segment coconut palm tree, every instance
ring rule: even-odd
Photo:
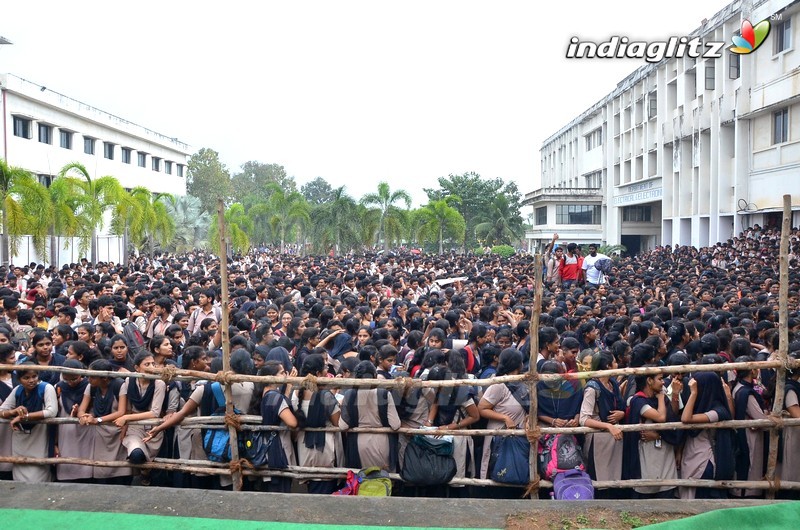
[[[126,219],[131,220],[131,239],[135,246],[141,250],[146,240],[149,245],[149,255],[153,255],[156,241],[163,247],[169,243],[175,234],[175,224],[167,209],[167,205],[174,203],[175,199],[173,195],[165,193],[154,194],[144,187],[137,187],[130,190],[130,195],[137,205]]]
[[[127,202],[128,198],[124,189],[116,178],[112,176],[104,176],[93,179],[84,165],[77,162],[73,162],[64,166],[59,173],[58,178],[73,178],[74,184],[84,197],[80,214],[91,227],[90,235],[81,234],[80,252],[84,254],[88,247],[91,246],[91,262],[97,262],[97,230],[102,229],[105,213],[111,208]],[[117,231],[125,226],[125,222],[114,219],[112,225],[118,235],[123,235]],[[122,214],[131,208],[115,208],[115,214]]]
[[[32,236],[34,245],[37,255],[46,260],[47,254],[47,236],[50,222],[53,216],[53,208],[46,188],[42,185],[27,171],[21,168],[9,166],[5,160],[0,160],[0,208],[2,208],[2,244],[0,244],[3,264],[7,264],[13,255],[17,253],[20,237],[27,234]]]
[[[491,246],[503,244],[509,244],[513,241],[522,237],[524,233],[523,228],[523,220],[520,214],[512,211],[507,197],[503,194],[498,194],[492,200],[487,211],[478,217],[482,222],[476,225],[475,230],[476,237],[485,244]]]
[[[333,191],[331,200],[316,207],[313,211],[313,220],[312,235],[316,244],[316,249],[323,252],[333,247],[335,255],[342,252],[343,247],[350,248],[359,241],[358,232],[357,205],[354,199],[345,193],[343,186]]]
[[[288,232],[294,227],[302,229],[310,223],[310,206],[301,193],[295,191],[287,193],[284,189],[275,183],[271,183],[268,187],[270,194],[266,204],[266,209],[271,213],[270,224],[275,234],[279,236],[281,253],[285,252],[285,243]]]
[[[53,181],[48,189],[54,212],[50,229],[51,239],[50,252],[53,263],[59,263],[59,254],[58,241],[61,237],[66,238],[64,245],[65,251],[69,246],[72,238],[79,237],[85,234],[87,238],[90,236],[92,228],[87,218],[79,214],[85,209],[86,196],[75,187],[74,179],[68,178],[57,179]]]
[[[224,216],[226,228],[227,242],[231,250],[239,252],[247,252],[250,247],[250,239],[248,234],[252,233],[253,229],[253,222],[241,203],[235,203],[226,209]],[[217,213],[212,216],[208,234],[210,246],[214,252],[220,253],[228,249],[220,249],[219,242],[219,227]]]
[[[170,250],[181,253],[206,246],[206,239],[210,226],[211,216],[203,210],[201,200],[189,195],[176,197],[174,201],[166,203],[166,207],[175,227],[175,233],[171,243],[167,245]]]
[[[457,210],[449,205],[447,200],[436,200],[415,211],[418,239],[422,241],[431,240],[438,241],[439,254],[443,254],[443,243],[446,236],[454,240],[458,243],[463,243],[465,237],[466,225],[464,218]]]
[[[384,250],[389,251],[391,239],[401,239],[406,225],[407,227],[407,210],[410,206],[411,202],[411,196],[404,190],[398,190],[391,192],[388,182],[380,182],[376,193],[370,193],[363,196],[360,202],[368,207],[375,207],[380,213],[380,236],[383,240],[384,244]],[[406,210],[402,210],[395,205],[399,202],[405,203]]]

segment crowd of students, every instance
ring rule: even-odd
[[[603,257],[594,246],[584,257],[579,246],[556,247],[557,236],[546,255],[544,298],[534,300],[534,256],[394,255],[307,257],[260,252],[235,257],[229,267],[231,368],[241,374],[390,379],[402,375],[431,380],[485,378],[523,373],[533,361],[541,373],[561,373],[629,367],[702,364],[774,359],[778,345],[778,231],[753,227],[736,238],[709,248],[663,247],[618,260],[604,273],[591,265]],[[92,368],[104,371],[138,371],[170,365],[213,373],[222,370],[219,260],[201,251],[184,255],[132,259],[130,265],[77,263],[60,269],[34,265],[3,270],[3,321],[0,325],[0,364],[18,365],[0,376],[0,444],[0,455],[77,457],[98,461],[150,462],[157,456],[196,460],[207,459],[202,431],[180,425],[186,416],[210,416],[218,406],[211,383],[64,375],[58,372],[25,370],[28,364]],[[690,478],[761,480],[766,470],[767,429],[707,429],[702,424],[731,419],[761,419],[769,416],[775,389],[775,370],[712,372],[682,374],[538,382],[539,424],[561,427],[587,426],[599,430],[579,438],[588,472],[594,480]],[[525,384],[496,384],[483,387],[380,389],[276,386],[234,382],[231,393],[236,410],[261,416],[264,424],[288,427],[278,433],[283,464],[319,468],[334,467],[402,469],[409,436],[347,432],[354,427],[469,429],[523,428],[530,401]],[[0,463],[0,477],[29,482],[58,481],[131,482],[196,487],[230,487],[230,478],[70,464],[44,465]],[[455,477],[488,478],[492,437],[454,436]],[[763,492],[665,486],[599,491],[597,496],[680,497],[759,496]],[[800,348],[798,309],[800,232],[792,231],[789,259],[790,355],[796,359]],[[795,427],[783,428],[778,473],[782,481],[800,481],[799,440]],[[783,415],[800,418],[800,370],[788,371]],[[621,432],[621,423],[697,423],[693,430]],[[267,491],[289,491],[300,486],[288,478],[251,478],[246,487]],[[500,490],[452,486],[412,493],[438,495],[501,495]],[[533,303],[541,304],[538,352],[530,352],[530,320]],[[341,486],[337,480],[300,480],[309,493],[331,493]],[[48,426],[34,421],[59,416],[76,417],[77,423]],[[136,420],[160,418],[158,426],[136,424]],[[314,427],[338,428],[333,432],[303,432]]]

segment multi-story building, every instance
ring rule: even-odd
[[[775,225],[780,222],[783,194],[792,193],[794,209],[800,209],[800,54],[795,49],[800,41],[800,3],[796,0],[736,1],[702,23],[688,38],[698,37],[702,43],[723,42],[722,58],[681,56],[642,66],[618,84],[617,88],[545,141],[541,149],[541,189],[526,195],[526,203],[534,208],[534,229],[527,234],[532,248],[559,232],[562,240],[593,240],[625,245],[630,253],[662,245],[691,245],[700,247],[726,240],[752,224]],[[769,19],[772,28],[763,45],[748,55],[738,55],[729,51],[732,36],[739,34],[744,19],[755,23]],[[589,215],[558,216],[557,211],[584,211],[589,203],[594,223],[575,225],[589,220]],[[793,225],[798,225],[800,215],[795,211]]]
[[[186,168],[189,145],[78,101],[10,74],[0,75],[0,101],[3,123],[2,156],[9,165],[23,168],[38,176],[41,183],[49,185],[63,167],[72,162],[79,162],[85,166],[92,177],[110,175],[116,177],[127,190],[141,185],[154,193],[169,193],[175,195],[186,195]],[[120,262],[124,255],[124,243],[121,238],[108,235],[106,222],[105,231],[100,231],[96,246],[98,260]],[[80,260],[75,243],[66,240],[66,251],[63,244],[54,245],[58,250],[52,261],[59,264]],[[28,241],[24,240],[19,252],[13,261],[19,263],[38,261]]]

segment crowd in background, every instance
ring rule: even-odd
[[[561,245],[555,236],[544,257],[544,297],[534,299],[534,257],[397,254],[321,257],[256,252],[230,259],[228,276],[230,282],[229,327],[232,370],[244,374],[391,379],[403,375],[430,380],[480,378],[523,373],[533,361],[541,373],[564,373],[625,367],[702,364],[775,359],[777,342],[779,231],[754,226],[736,238],[703,249],[664,246],[630,257],[604,257],[595,246]],[[185,416],[209,416],[218,408],[212,383],[73,376],[25,369],[27,363],[135,372],[170,365],[213,373],[222,370],[219,259],[201,251],[182,255],[132,258],[129,265],[81,262],[58,268],[34,264],[3,269],[0,364],[17,364],[16,370],[0,373],[0,425],[0,455],[148,462],[158,456],[196,460],[207,458],[201,430],[180,427]],[[702,424],[731,419],[762,419],[768,417],[775,391],[775,370],[741,370],[724,372],[611,378],[538,383],[539,422],[545,425],[594,427],[600,431],[578,438],[588,474],[596,480],[693,478],[761,480],[765,473],[768,429],[706,429]],[[522,428],[530,401],[525,384],[497,384],[484,387],[381,389],[321,389],[233,383],[232,393],[235,409],[260,416],[265,424],[287,426],[278,436],[285,465],[402,469],[410,438],[406,435],[351,433],[353,427],[472,429]],[[230,478],[68,464],[0,464],[0,477],[24,481],[83,481],[150,484],[211,488],[230,487]],[[454,436],[453,451],[458,477],[490,477],[491,437]],[[759,496],[763,492],[665,486],[597,491],[599,497],[679,497]],[[800,232],[792,230],[789,260],[790,355],[797,359]],[[248,489],[331,493],[341,486],[337,480],[272,478],[247,481]],[[800,481],[800,437],[788,426],[782,432],[778,474],[783,481]],[[398,487],[396,492],[415,495],[503,495],[499,488],[444,487],[423,489]],[[800,370],[788,371],[783,414],[800,418]],[[698,424],[693,430],[622,433],[619,424],[672,422]],[[530,321],[533,304],[541,304],[538,352],[530,352]],[[30,421],[59,416],[77,417],[79,423],[49,426]],[[336,427],[338,432],[304,432],[297,427]],[[156,428],[130,422],[163,417]]]

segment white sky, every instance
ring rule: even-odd
[[[410,192],[417,205],[426,202],[422,187],[435,187],[438,176],[469,171],[516,181],[524,194],[538,183],[539,149],[543,140],[606,94],[643,61],[614,59],[570,60],[563,58],[571,36],[600,41],[617,34],[648,41],[688,33],[729,3],[725,0],[616,1],[377,1],[152,1],[122,2],[5,1],[0,12],[0,34],[15,44],[0,47],[0,71],[14,74],[187,143],[195,150],[205,146],[216,150],[233,174],[247,160],[281,164],[301,184],[319,175],[357,197],[376,188],[379,179]]]

